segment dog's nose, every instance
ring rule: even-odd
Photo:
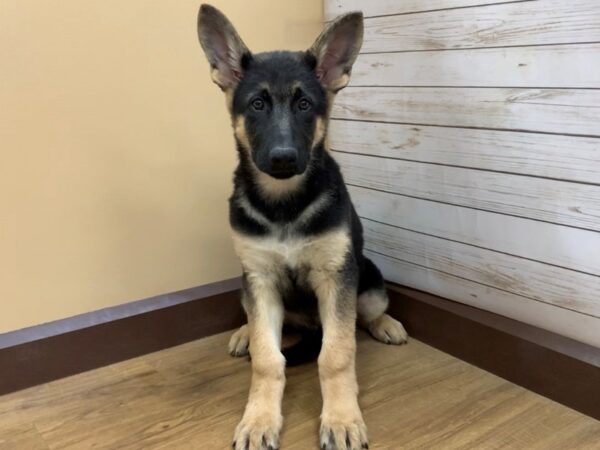
[[[280,170],[284,170],[286,171],[295,166],[297,159],[297,152],[295,148],[289,147],[277,147],[272,149],[270,153],[270,161],[272,170],[276,171]]]

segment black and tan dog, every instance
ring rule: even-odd
[[[230,353],[237,355],[252,354],[252,380],[247,407],[234,435],[234,449],[277,449],[282,425],[281,403],[284,390],[286,358],[281,350],[282,326],[287,322],[313,331],[320,349],[318,363],[323,402],[320,444],[323,449],[359,449],[368,447],[366,429],[357,400],[358,389],[355,372],[356,320],[378,340],[399,345],[407,340],[407,335],[401,324],[385,313],[388,303],[381,273],[363,254],[362,229],[337,164],[328,152],[326,141],[328,118],[335,94],[348,83],[352,65],[360,49],[363,31],[362,14],[352,13],[342,16],[329,25],[309,50],[302,52],[276,52],[251,54],[225,15],[213,7],[203,4],[198,17],[199,39],[210,64],[213,81],[224,91],[232,120],[239,158],[234,178],[234,192],[230,199],[230,217],[235,247],[243,268],[243,303],[249,322],[234,334],[230,343]],[[290,358],[302,354],[294,348],[288,354]]]

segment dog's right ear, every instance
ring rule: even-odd
[[[198,16],[198,34],[200,43],[211,66],[211,75],[214,82],[223,90],[234,88],[243,76],[243,72],[252,57],[249,51],[230,22],[221,11],[208,4],[201,4]]]

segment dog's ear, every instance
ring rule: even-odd
[[[243,72],[251,58],[251,54],[239,36],[232,24],[221,11],[208,4],[201,4],[198,16],[198,34],[200,43],[211,66],[211,73],[213,81],[225,91],[236,86],[243,76]]]
[[[340,16],[335,20],[323,31],[309,50],[316,59],[316,73],[322,85],[330,91],[336,92],[346,86],[349,82],[351,69],[362,45],[363,33],[363,16],[361,12],[353,12]]]

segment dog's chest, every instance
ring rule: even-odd
[[[284,237],[275,235],[263,237],[248,236],[237,232],[233,233],[234,246],[245,271],[266,274],[279,273],[287,269],[298,270],[326,270],[337,271],[344,265],[350,246],[351,241],[348,232],[344,229],[339,229],[315,236],[294,236]]]

